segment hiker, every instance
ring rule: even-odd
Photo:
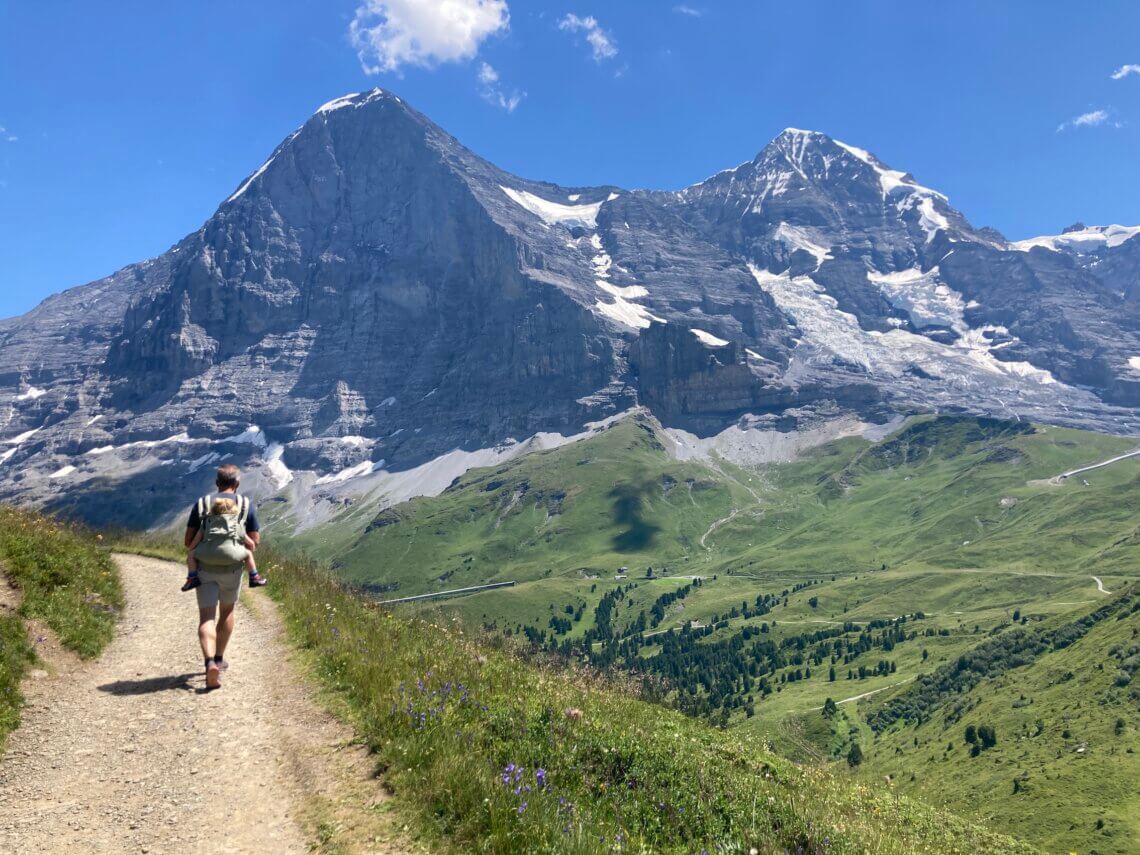
[[[234,611],[244,572],[249,569],[251,587],[263,586],[267,580],[257,572],[251,557],[260,540],[260,527],[253,503],[237,492],[240,482],[240,470],[234,464],[224,464],[218,468],[215,481],[217,492],[198,499],[191,510],[184,539],[188,554],[188,568],[192,568],[183,590],[195,589],[199,610],[198,634],[205,663],[207,688],[218,688],[221,683],[221,672],[229,666],[223,655],[234,628]],[[226,514],[213,514],[214,509],[231,512],[227,518]],[[220,542],[227,539],[232,542],[228,548]]]
[[[200,526],[197,534],[188,546],[187,559],[188,577],[181,590],[188,591],[201,585],[199,570],[202,564],[214,566],[231,566],[235,562],[241,562],[248,572],[251,586],[257,587],[266,581],[257,571],[253,550],[257,545],[244,527],[250,506],[242,496],[235,500],[218,495],[213,498],[208,513],[203,517],[202,503],[197,504]]]

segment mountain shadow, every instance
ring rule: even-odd
[[[613,503],[611,512],[614,522],[627,528],[612,538],[613,549],[619,552],[634,552],[649,548],[661,528],[643,518],[644,496],[650,488],[646,485],[637,486],[629,484],[622,484],[614,487],[608,494]]]

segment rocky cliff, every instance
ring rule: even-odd
[[[442,487],[466,466],[563,440],[636,405],[648,406],[663,423],[708,436],[749,414],[778,416],[785,430],[838,410],[878,421],[915,410],[966,410],[1124,432],[1140,431],[1140,231],[1111,227],[1011,244],[993,230],[975,229],[944,195],[859,149],[815,132],[787,129],[750,161],[679,192],[560,187],[514,177],[485,162],[392,93],[374,90],[329,101],[290,135],[200,228],[161,256],[51,298],[23,317],[0,322],[0,496],[68,509],[97,520],[150,524],[169,518],[221,458],[246,463],[258,492],[337,503],[370,490],[389,500]],[[127,483],[154,498],[125,517],[115,500]]]

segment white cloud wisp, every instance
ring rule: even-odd
[[[480,63],[477,75],[479,86],[479,94],[485,101],[510,113],[516,109],[526,94],[515,90],[508,96],[500,84],[500,74],[486,61]]]
[[[1109,122],[1110,118],[1109,111],[1102,109],[1097,109],[1079,115],[1058,125],[1057,132],[1062,132],[1069,128],[1088,127],[1093,127],[1103,125]],[[1112,122],[1111,126],[1115,128],[1121,128],[1121,122]]]
[[[580,17],[572,13],[568,13],[558,23],[559,30],[572,33],[584,33],[585,37],[591,48],[594,61],[599,63],[617,56],[618,50],[613,36],[601,27],[597,19],[592,16]]]
[[[1109,76],[1114,80],[1119,80],[1133,74],[1140,75],[1140,64],[1124,64]]]

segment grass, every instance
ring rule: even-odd
[[[1133,826],[1119,818],[1140,807],[1112,796],[1111,816],[1092,818],[1095,790],[1055,783],[1012,792],[1012,780],[983,778],[993,808],[974,806],[972,775],[981,767],[915,754],[900,735],[873,736],[862,714],[903,688],[891,688],[957,659],[1018,611],[1035,621],[1061,619],[1104,600],[1091,576],[1117,591],[1137,578],[1140,537],[1132,510],[1140,476],[1140,460],[1129,460],[1054,485],[1052,475],[1132,449],[1134,440],[1065,429],[961,417],[919,418],[878,444],[851,437],[819,447],[794,462],[745,470],[721,460],[680,462],[669,457],[660,429],[645,417],[621,421],[594,438],[464,475],[438,497],[416,499],[365,520],[308,531],[302,542],[356,585],[400,595],[513,578],[518,586],[437,603],[400,606],[400,613],[446,624],[455,616],[468,631],[488,625],[503,631],[526,625],[542,631],[569,606],[583,615],[562,638],[577,639],[593,625],[593,608],[614,586],[634,584],[613,620],[625,627],[664,590],[697,573],[706,583],[670,609],[659,630],[725,613],[760,594],[790,592],[769,615],[758,619],[735,618],[708,638],[723,639],[747,623],[772,622],[772,640],[849,620],[887,619],[921,610],[939,635],[900,644],[890,655],[898,673],[857,680],[828,681],[826,666],[756,702],[754,717],[734,708],[729,723],[738,740],[768,743],[797,760],[824,763],[857,739],[866,753],[870,782],[892,774],[892,788],[932,799],[1053,847],[1073,842],[1105,852]],[[842,707],[844,720],[825,729],[812,708],[881,688],[883,693]],[[1083,760],[1091,781],[1102,768],[1115,774],[1135,757],[1097,754]],[[1070,683],[1040,695],[1049,710],[1060,710],[1077,689]],[[873,665],[883,654],[874,649],[849,665]],[[968,694],[985,698],[993,687],[988,683]],[[648,566],[670,578],[644,579]],[[800,591],[789,590],[808,580],[818,583]],[[851,776],[840,757],[836,774]],[[1035,833],[1035,813],[1048,813]]]
[[[0,752],[8,735],[18,725],[23,699],[20,689],[20,682],[26,671],[35,660],[32,647],[28,641],[24,624],[17,614],[0,612]]]
[[[117,571],[110,556],[89,532],[35,512],[0,506],[0,562],[9,578],[23,594],[19,612],[24,618],[40,620],[56,633],[63,645],[86,659],[96,657],[113,638],[116,620],[123,607],[123,597]]]
[[[22,701],[20,681],[35,659],[34,650],[28,641],[26,621],[40,621],[56,633],[63,645],[87,659],[97,656],[111,640],[123,602],[117,570],[92,533],[35,512],[0,505],[0,568],[20,594],[20,605],[15,612],[0,611],[0,744],[17,725]]]
[[[813,768],[802,769],[732,732],[720,731],[633,697],[630,693],[586,673],[531,665],[468,634],[457,624],[398,618],[351,595],[330,575],[312,564],[280,558],[266,562],[293,637],[317,662],[321,682],[353,711],[354,724],[375,752],[387,784],[415,812],[420,826],[452,851],[521,852],[632,852],[760,851],[913,852],[1030,851],[1028,847],[917,803]]]
[[[1140,836],[1140,813],[1135,784],[1140,775],[1140,692],[1132,683],[1118,685],[1119,661],[1140,648],[1140,612],[1124,608],[1095,624],[1085,636],[1069,646],[1043,654],[1025,667],[1014,668],[954,698],[919,725],[895,727],[864,747],[868,757],[864,771],[870,781],[891,775],[899,792],[921,794],[964,815],[975,817],[1038,844],[1048,851],[1132,853]],[[990,724],[997,731],[998,745],[972,758],[963,739],[966,724]],[[1090,609],[1039,624],[1046,629],[1067,623]],[[1137,599],[1134,589],[1120,592],[1119,599],[1126,606]],[[866,706],[865,713],[888,701],[884,698]]]

